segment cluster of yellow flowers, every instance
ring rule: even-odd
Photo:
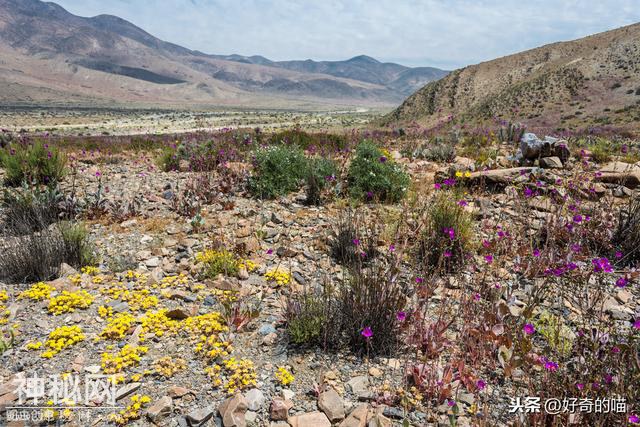
[[[40,355],[44,358],[51,358],[60,352],[64,349],[84,340],[85,338],[81,328],[78,326],[62,326],[57,328],[50,333],[45,345],[49,349]]]
[[[124,338],[127,332],[135,322],[136,318],[132,315],[128,313],[116,313],[118,314],[109,317],[106,326],[102,331],[99,336],[100,338],[111,339],[120,339]]]
[[[195,257],[197,262],[204,264],[205,268],[205,274],[210,277],[215,277],[220,274],[229,275],[236,275],[240,267],[240,260],[232,253],[226,250],[207,249],[203,252],[197,253]]]
[[[469,171],[461,172],[463,171],[456,171],[455,174],[456,177],[459,178],[470,178],[471,176],[471,172]]]
[[[231,358],[223,362],[224,367],[229,375],[227,383],[225,384],[225,388],[228,394],[233,395],[239,390],[243,390],[247,388],[254,387],[256,383],[257,374],[254,365],[252,361],[247,359],[236,360],[235,358]]]
[[[100,269],[98,267],[92,266],[86,266],[81,268],[81,272],[90,276],[94,276],[100,273]]]
[[[265,277],[267,281],[274,282],[279,286],[283,286],[289,284],[291,281],[291,276],[289,272],[281,268],[277,268],[269,270],[265,273]]]
[[[18,299],[22,299],[26,298],[35,301],[39,301],[44,300],[50,298],[51,293],[55,290],[55,288],[42,282],[40,282],[33,285],[28,289],[19,294]]]
[[[154,367],[156,373],[166,378],[170,378],[178,372],[186,369],[186,363],[184,359],[179,358],[175,359],[171,356],[167,356],[159,359],[155,362]]]
[[[1,289],[0,290],[0,325],[4,325],[4,324],[8,323],[8,320],[10,313],[6,306],[3,304],[7,302],[9,298],[9,297],[6,291]]]
[[[114,312],[112,307],[104,305],[102,305],[98,307],[98,315],[102,318],[107,318],[113,316]]]
[[[285,367],[279,367],[275,375],[276,378],[282,386],[287,386],[292,383],[294,382],[295,378]]]
[[[114,282],[101,289],[101,293],[109,297],[108,299],[119,300],[127,303],[130,309],[135,312],[136,311],[146,310],[157,307],[159,302],[157,297],[152,295],[150,290],[145,288],[129,290],[123,282]],[[136,285],[143,286],[142,282]]]
[[[185,274],[181,273],[181,274],[173,276],[167,276],[162,278],[159,285],[160,288],[174,288],[180,286],[186,286],[188,283],[188,279]]]
[[[41,348],[43,344],[41,341],[33,341],[35,342],[31,342],[27,343],[26,348],[28,350],[37,350]]]
[[[101,363],[102,369],[105,374],[114,374],[122,372],[126,367],[135,366],[139,364],[142,356],[148,352],[148,348],[143,346],[134,346],[127,344],[118,352],[114,354],[106,353],[102,353],[101,358]]]
[[[219,358],[228,356],[233,349],[229,341],[220,341],[218,335],[212,335],[208,337],[202,335],[194,350],[197,353],[202,353],[207,359],[214,360]]]
[[[400,387],[396,389],[396,395],[399,399],[401,404],[405,409],[410,410],[416,409],[420,407],[423,397],[422,393],[413,385],[409,390],[405,390],[404,388]]]
[[[128,406],[124,409],[120,410],[119,413],[110,415],[109,420],[121,426],[128,425],[133,421],[139,419],[142,413],[142,409],[147,406],[150,401],[151,403],[151,398],[145,395],[141,397],[139,394],[135,394],[130,398],[130,402]]]
[[[228,328],[224,324],[224,320],[222,316],[219,312],[211,312],[201,315],[187,318],[184,323],[186,328],[191,331],[200,335],[210,336],[220,334],[218,333],[228,331]]]
[[[243,268],[248,272],[250,273],[254,271],[258,268],[258,264],[248,259],[247,259],[240,261],[238,265],[240,267],[238,268]]]
[[[158,337],[162,337],[163,335],[176,333],[179,325],[179,322],[168,317],[166,309],[162,309],[155,312],[148,311],[139,319],[144,333],[151,333]],[[141,337],[141,341],[144,341],[143,337]]]
[[[54,297],[50,299],[48,309],[51,314],[58,315],[70,312],[74,312],[77,308],[86,309],[93,303],[94,297],[84,290],[79,290],[81,291],[73,292],[63,291],[61,295]]]

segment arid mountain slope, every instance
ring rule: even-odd
[[[177,106],[203,105],[316,108],[337,105],[389,106],[398,104],[416,83],[423,83],[447,73],[437,69],[409,68],[394,64],[384,64],[372,59],[363,62],[356,58],[349,61],[336,62],[334,67],[317,65],[312,67],[284,66],[262,57],[221,56],[209,55],[160,40],[125,20],[108,15],[86,18],[73,15],[54,3],[47,3],[36,0],[0,0],[0,102],[7,104],[58,103],[123,104]],[[383,69],[387,72],[379,79],[370,78]],[[418,75],[413,79],[404,79],[403,72]]]
[[[412,122],[431,126],[451,116],[473,122],[480,122],[494,119],[519,120],[533,127],[572,129],[608,125],[634,129],[640,127],[640,23],[569,42],[556,43],[454,71],[441,80],[428,84],[411,96],[398,108],[383,119],[384,125]]]

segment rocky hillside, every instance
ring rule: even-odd
[[[640,113],[640,23],[569,42],[555,43],[531,50],[456,70],[443,79],[428,84],[410,97],[397,109],[382,120],[386,124],[415,121],[424,125],[432,125],[451,115],[478,122],[495,118],[508,119],[517,118],[532,127],[575,129],[590,126],[612,125],[623,128],[638,128]]]
[[[315,108],[342,105],[387,106],[399,104],[406,95],[427,82],[447,74],[442,70],[427,68],[410,68],[395,64],[384,64],[367,57],[357,57],[347,61],[324,63],[309,61],[274,62],[262,57],[224,56],[209,55],[160,40],[129,22],[115,16],[103,15],[90,18],[75,16],[54,3],[47,3],[36,0],[0,0],[0,102],[14,104],[49,104],[54,103],[95,105],[121,103],[151,106],[208,105]]]

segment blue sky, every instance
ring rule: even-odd
[[[161,39],[212,54],[259,54],[275,60],[298,59],[339,60],[362,54],[370,55],[380,60],[397,62],[412,66],[434,66],[451,69],[495,58],[553,42],[573,39],[640,21],[639,0],[317,0],[313,1],[291,0],[59,0],[55,2],[75,14],[87,17],[105,13],[121,16]]]

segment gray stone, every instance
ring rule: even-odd
[[[246,400],[241,393],[234,396],[229,398],[222,402],[218,410],[223,422],[224,427],[246,427],[246,423],[245,414],[248,408]]]
[[[549,169],[553,169],[562,168],[563,166],[562,162],[561,162],[560,158],[554,156],[552,157],[545,157],[540,159],[540,166],[543,168]]]
[[[345,419],[345,409],[344,404],[341,398],[333,388],[329,388],[329,389],[321,393],[319,397],[318,404],[319,409],[323,411],[332,424]]]
[[[246,393],[245,398],[247,402],[248,409],[252,411],[258,411],[262,408],[264,404],[266,399],[264,393],[260,390],[255,388],[250,390]]]
[[[369,384],[369,380],[367,376],[357,376],[348,381],[347,385],[353,394],[358,395],[367,391]]]
[[[168,396],[164,396],[152,405],[147,411],[147,416],[152,422],[156,423],[167,417],[172,413],[173,407],[173,403],[172,398]]]

